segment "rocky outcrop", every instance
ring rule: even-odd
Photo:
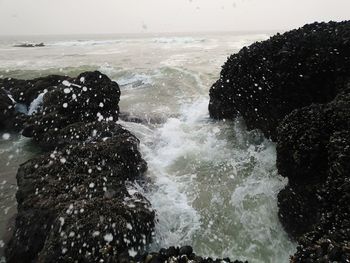
[[[25,163],[19,168],[17,176],[18,190],[17,194],[18,210],[13,237],[7,245],[6,252],[7,262],[101,262],[108,262],[118,255],[131,251],[141,251],[150,242],[154,226],[155,214],[149,202],[141,194],[127,191],[127,183],[142,178],[147,166],[138,149],[138,139],[114,121],[118,119],[119,109],[118,105],[120,93],[118,85],[100,72],[86,72],[73,79],[59,80],[58,85],[46,88],[41,109],[26,121],[23,134],[32,138],[48,152]]]
[[[23,135],[30,137],[42,147],[51,149],[56,147],[60,144],[82,139],[74,131],[75,127],[83,124],[91,123],[86,126],[92,128],[97,123],[103,120],[108,121],[118,120],[120,91],[117,83],[112,81],[106,76],[98,72],[88,72],[80,75],[77,78],[63,81],[55,88],[45,94],[43,98],[43,104],[40,112],[31,118],[24,129]],[[87,134],[82,138],[87,139]],[[104,131],[103,128],[100,132]]]
[[[50,76],[38,78],[31,80],[24,80],[9,78],[0,79],[0,130],[11,131],[19,131],[23,129],[25,123],[29,118],[25,113],[28,109],[32,101],[37,98],[39,94],[53,89],[57,87],[61,82],[70,78],[64,76],[50,75]],[[17,109],[17,107],[20,103],[23,108],[24,112],[19,112]]]
[[[49,91],[61,84],[65,80],[70,80],[70,78],[66,76],[53,75],[49,75],[49,76],[37,78],[30,80],[25,80],[9,78],[0,79],[0,87],[4,88],[9,92],[10,92],[14,100],[18,103],[22,103],[29,107],[30,103],[41,93],[45,90]]]
[[[334,22],[326,23],[318,23],[307,25],[300,29],[290,31],[284,34],[278,34],[272,37],[267,41],[260,42],[244,48],[240,52],[229,57],[220,74],[220,79],[210,88],[210,99],[209,110],[211,117],[219,119],[233,119],[239,114],[243,116],[249,129],[258,128],[264,132],[266,136],[276,140],[276,128],[286,115],[295,109],[310,105],[312,103],[323,103],[331,101],[343,86],[345,81],[350,76],[350,21],[338,23]]]
[[[97,136],[89,143],[71,145],[35,158],[21,165],[17,175],[18,187],[17,197],[18,205],[18,213],[14,237],[8,245],[7,254],[8,262],[29,262],[28,258],[40,262],[68,262],[72,259],[82,262],[97,262],[132,248],[136,250],[141,248],[150,241],[154,223],[154,213],[148,201],[138,194],[133,195],[128,192],[125,184],[126,180],[133,181],[142,175],[146,169],[146,164],[137,149],[138,140],[121,126],[110,123],[109,130],[113,131],[113,135],[108,137]]]
[[[35,47],[44,47],[45,45],[45,44],[41,42],[42,43],[27,43],[15,44],[14,47],[22,47],[26,48]]]
[[[173,247],[159,249],[159,252],[147,253],[139,253],[133,257],[127,254],[122,254],[117,258],[113,259],[116,261],[111,261],[111,263],[124,262],[144,262],[146,263],[151,262],[155,262],[161,263],[166,262],[185,263],[189,262],[196,263],[243,263],[243,261],[236,260],[232,261],[228,258],[220,259],[204,258],[195,254],[192,247],[188,246],[177,247],[171,246]],[[244,263],[248,263],[246,260]]]
[[[331,103],[320,105],[313,105],[294,111],[279,125],[277,151],[278,155],[277,164],[280,174],[289,178],[289,185],[279,193],[279,216],[281,221],[295,238],[299,240],[300,245],[294,258],[294,262],[303,262],[309,260],[344,261],[350,258],[350,209],[349,205],[350,201],[350,179],[349,175],[350,169],[349,163],[350,159],[350,89],[339,94]]]
[[[350,20],[339,23],[315,23],[281,35],[277,35],[268,40],[242,49],[238,54],[231,56],[223,67],[220,78],[210,90],[210,103],[209,108],[211,116],[215,118],[233,118],[240,114],[244,117],[248,127],[260,129],[268,136],[277,142],[277,166],[280,174],[289,179],[288,185],[278,194],[279,217],[287,232],[300,243],[296,253],[292,258],[292,262],[347,262],[350,258],[350,232],[349,207],[350,197],[349,193],[350,169],[349,163],[350,135]]]
[[[10,94],[3,89],[0,89],[0,131],[5,131],[3,130],[10,131],[18,131],[22,128],[24,123],[27,119],[25,115],[18,113],[15,109],[15,102],[10,98]]]
[[[4,90],[0,89],[0,129],[2,129],[2,130],[11,126],[9,122],[9,120],[13,119],[15,114],[14,104],[13,102],[8,95]]]

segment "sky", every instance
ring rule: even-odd
[[[0,35],[35,35],[58,34],[88,34],[149,33],[172,32],[193,32],[283,30],[295,28],[316,21],[326,21],[333,20],[338,21],[350,19],[350,0],[0,0]]]

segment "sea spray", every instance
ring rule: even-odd
[[[287,262],[290,254],[294,252],[295,244],[289,240],[278,221],[276,196],[286,183],[277,173],[275,165],[275,145],[256,131],[248,132],[242,120],[238,119],[234,122],[214,122],[209,119],[207,111],[208,98],[202,97],[192,103],[184,106],[178,118],[169,118],[164,124],[156,126],[122,122],[127,128],[135,133],[141,140],[141,150],[149,166],[148,176],[152,179],[153,186],[145,194],[157,212],[156,236],[151,249],[156,250],[162,247],[190,244],[194,246],[196,252],[205,256],[247,259],[251,262],[281,262],[281,258]]]
[[[46,92],[47,91],[40,93],[37,97],[37,98],[32,101],[29,107],[28,111],[28,115],[31,115],[37,112],[40,108],[43,102],[43,98]]]

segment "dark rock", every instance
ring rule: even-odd
[[[28,118],[23,114],[15,111],[15,101],[11,100],[9,96],[10,94],[4,90],[0,88],[0,130],[13,131],[20,131],[23,127],[24,124]]]
[[[134,258],[134,261],[139,262],[144,262],[148,254],[146,252],[142,252],[140,250]]]
[[[338,241],[344,241],[350,239],[350,234],[347,230],[349,226],[346,218],[349,208],[346,202],[350,202],[347,192],[347,182],[349,177],[350,167],[347,162],[349,154],[347,149],[350,145],[350,137],[347,136],[347,132],[350,128],[350,91],[343,91],[331,103],[320,105],[314,105],[296,110],[287,116],[278,129],[277,158],[277,166],[281,175],[289,178],[289,186],[278,194],[281,221],[291,235],[297,238],[315,229],[320,229],[324,233],[320,236],[325,238],[327,231],[332,231],[332,235],[326,237]]]
[[[38,44],[32,43],[23,43],[21,44],[17,44],[13,46],[16,47],[22,47],[26,48],[35,47],[43,47],[46,45],[43,43],[36,43]]]
[[[0,89],[0,130],[3,130],[7,128],[12,125],[9,122],[10,120],[14,118],[15,112],[14,107],[14,103],[9,97],[7,93],[2,89]]]
[[[294,256],[293,262],[304,262],[309,259],[316,261],[326,261],[332,258],[343,258],[350,259],[350,253],[344,252],[350,241],[350,222],[349,218],[350,186],[349,180],[350,168],[350,90],[344,88],[343,92],[339,93],[335,99],[326,104],[310,106],[295,110],[285,118],[278,128],[277,153],[277,166],[281,175],[289,178],[289,186],[280,192],[278,197],[279,203],[279,216],[287,231],[298,240],[300,245],[297,252]]]
[[[284,189],[279,192],[278,197],[278,203],[279,211],[278,216],[286,231],[293,237],[298,237],[308,231],[312,230],[315,223],[319,219],[320,215],[318,210],[319,208],[319,203],[317,198],[313,191],[316,188],[312,188],[311,191],[306,190],[302,187],[294,189],[287,185]]]
[[[150,263],[164,263],[165,261],[166,260],[159,255],[154,255],[150,261]]]
[[[168,258],[168,250],[164,248],[161,248],[159,251],[159,255],[164,259]]]
[[[59,81],[57,86],[47,87],[50,81],[44,78],[42,84],[35,84],[38,91],[41,86],[46,89],[41,110],[27,120],[23,134],[32,138],[46,150],[55,150],[32,159],[22,165],[18,171],[17,178],[18,189],[17,194],[18,210],[13,237],[6,247],[7,262],[84,262],[130,262],[129,250],[142,251],[144,246],[150,242],[154,226],[154,213],[148,201],[140,193],[128,193],[127,182],[140,179],[148,167],[138,150],[138,139],[114,121],[118,119],[120,90],[117,83],[113,82],[106,76],[96,71],[83,73],[76,78]],[[16,83],[12,82],[12,86],[7,85],[8,90],[15,91]]]
[[[278,195],[279,217],[282,224],[291,237],[297,240],[299,244],[296,254],[292,257],[291,262],[322,262],[350,260],[349,244],[350,240],[350,182],[350,44],[350,21],[342,22],[316,23],[273,37],[269,40],[244,48],[237,54],[230,57],[222,70],[220,79],[214,84],[210,91],[210,103],[209,108],[211,116],[215,118],[233,118],[240,114],[244,117],[248,127],[260,129],[268,136],[277,142],[277,167],[280,174],[288,178],[289,183]]]
[[[59,85],[65,80],[69,80],[72,79],[66,76],[53,75],[49,75],[49,76],[37,78],[30,80],[22,80],[10,78],[0,79],[0,86],[10,92],[16,102],[20,103],[24,103],[28,108],[31,102],[36,99],[38,95],[46,90],[48,91],[53,89]]]
[[[188,259],[186,255],[180,255],[178,258],[178,263],[187,263],[188,261]]]
[[[168,248],[167,251],[167,256],[168,258],[172,257],[180,255],[179,254],[179,249],[177,249],[173,246],[172,246]]]
[[[186,255],[188,256],[192,254],[193,250],[194,249],[190,246],[182,246],[179,251],[179,254],[182,255]]]
[[[139,253],[134,257],[129,256],[129,263],[130,262],[142,262],[146,263],[155,262],[164,262],[185,263],[189,262],[196,263],[210,263],[217,262],[219,263],[224,261],[228,263],[233,262],[228,258],[223,260],[218,258],[214,260],[211,258],[203,258],[199,256],[192,252],[189,256],[182,254],[184,255],[179,254],[179,248],[171,247],[167,248],[161,248],[159,253]],[[235,260],[234,263],[243,263],[243,261]],[[128,258],[126,254],[122,258]],[[173,250],[173,253],[169,252]],[[246,260],[244,263],[248,263]]]
[[[17,176],[18,185],[17,200],[19,209],[14,237],[7,247],[7,262],[26,262],[37,258],[38,262],[68,262],[71,257],[81,262],[95,262],[131,248],[138,250],[142,248],[144,244],[149,242],[154,225],[154,213],[148,201],[139,194],[129,195],[124,181],[137,179],[146,169],[146,164],[137,149],[138,140],[132,135],[117,124],[102,124],[104,128],[108,126],[113,130],[113,137],[107,138],[95,137],[92,143],[73,144],[61,149],[32,159],[21,166]]]
[[[117,83],[113,82],[106,76],[97,71],[95,72],[87,72],[80,75],[75,79],[67,80],[63,81],[59,86],[47,92],[44,96],[42,110],[28,121],[22,135],[33,137],[33,140],[46,149],[53,149],[67,143],[73,143],[80,140],[86,140],[95,129],[91,126],[101,126],[97,122],[104,120],[118,120],[120,91]],[[80,130],[79,134],[74,131],[82,125],[88,125],[84,131]],[[113,135],[101,127],[100,131],[105,133],[107,137]]]
[[[243,48],[240,52],[229,57],[222,69],[219,80],[210,88],[210,99],[209,110],[211,117],[219,119],[231,119],[241,113],[249,129],[259,128],[269,137],[276,139],[276,128],[281,120],[293,110],[315,103],[323,103],[331,101],[339,91],[350,74],[350,47],[349,43],[350,33],[350,21],[344,22],[316,23],[305,26],[299,29],[288,32],[282,35],[278,34],[265,41]]]

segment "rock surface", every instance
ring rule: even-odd
[[[22,135],[30,137],[36,142],[44,148],[52,149],[63,143],[61,142],[62,136],[66,144],[70,140],[76,141],[81,139],[71,129],[84,123],[96,123],[103,120],[112,121],[118,120],[120,91],[117,83],[112,81],[106,76],[97,71],[80,74],[77,78],[63,81],[55,88],[45,94],[43,98],[43,104],[40,112],[34,116],[28,121]],[[86,133],[83,139],[86,139]]]
[[[220,78],[211,88],[209,110],[212,117],[220,119],[227,118],[235,118],[239,113],[243,116],[249,128],[261,129],[265,134],[277,142],[277,166],[280,174],[289,179],[289,184],[278,194],[279,218],[286,230],[299,244],[296,254],[292,257],[291,262],[350,262],[350,183],[350,43],[350,20],[338,23],[315,23],[281,35],[277,35],[266,41],[254,44],[247,48],[243,48],[239,53],[231,56],[223,67]]]
[[[280,124],[278,132],[277,155],[277,165],[281,175],[289,178],[289,185],[279,193],[279,216],[281,221],[291,235],[299,240],[300,245],[294,258],[294,262],[325,260],[346,262],[345,259],[350,260],[350,205],[350,164],[350,90],[345,90],[329,103],[321,105],[313,105],[295,110]]]
[[[257,128],[263,131],[266,136],[276,140],[276,129],[281,120],[294,109],[310,105],[312,103],[322,103],[331,101],[344,85],[345,80],[350,74],[350,20],[339,23],[334,22],[326,23],[318,23],[307,25],[300,29],[290,31],[282,35],[278,34],[272,37],[267,41],[260,42],[244,48],[239,52],[229,57],[220,74],[220,79],[210,88],[210,100],[209,109],[211,117],[219,119],[234,119],[239,113],[243,116],[248,127],[252,129]]]
[[[10,98],[6,92],[2,89],[0,89],[0,128],[1,130],[6,129],[10,126],[9,120],[13,119],[15,114],[14,103]]]
[[[110,263],[125,262],[138,262],[151,263],[149,262],[158,263],[174,262],[177,263],[191,263],[189,262],[196,263],[247,263],[247,261],[243,262],[238,260],[232,261],[229,258],[221,259],[204,258],[195,254],[192,247],[190,246],[177,247],[171,246],[173,247],[159,249],[159,252],[147,253],[138,253],[136,256],[132,257],[126,254],[121,254],[118,258],[114,258]]]
[[[0,89],[0,131],[19,131],[23,128],[24,122],[28,119],[25,115],[20,113],[16,111],[16,105],[14,101],[10,98],[10,94],[6,91],[4,89]]]
[[[18,212],[14,237],[8,245],[7,250],[7,256],[8,262],[29,262],[28,259],[35,259],[39,262],[68,262],[73,259],[83,262],[97,262],[132,248],[140,249],[150,241],[154,225],[154,213],[148,201],[139,194],[129,194],[125,184],[127,180],[132,181],[141,176],[146,171],[146,164],[137,149],[138,140],[121,126],[111,123],[112,136],[93,139],[91,143],[71,144],[59,150],[48,153],[33,159],[21,165],[17,175],[18,187],[17,197],[18,205]]]
[[[2,87],[9,91],[13,97],[14,100],[19,103],[24,103],[28,107],[33,100],[41,93],[45,90],[50,90],[56,87],[62,83],[62,81],[67,80],[69,81],[71,79],[69,77],[56,75],[52,75],[44,77],[37,78],[30,80],[24,80],[9,78],[0,79],[0,87]]]
[[[15,44],[14,47],[23,47],[27,48],[34,47],[44,47],[45,45],[45,44],[41,42],[42,43],[27,43]]]
[[[86,72],[73,79],[62,79],[54,77],[57,86],[38,85],[44,89],[35,88],[38,93],[46,91],[41,109],[26,121],[23,134],[30,137],[49,152],[28,161],[19,168],[17,176],[18,190],[17,194],[18,210],[13,237],[7,245],[6,252],[7,262],[94,262],[107,261],[114,257],[130,250],[140,251],[150,242],[154,226],[155,214],[149,202],[141,194],[128,192],[127,184],[141,178],[148,167],[138,150],[138,139],[114,121],[118,119],[120,90],[117,84],[99,72]],[[49,80],[41,79],[41,83],[52,84],[50,75]],[[10,90],[15,90],[15,86],[5,86]]]

